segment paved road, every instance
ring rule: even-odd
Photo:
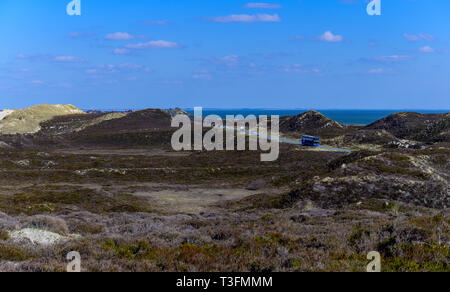
[[[273,137],[269,135],[262,135],[269,139],[279,140],[281,142],[296,145],[302,146],[302,144],[300,141],[288,139],[277,137]],[[351,150],[338,148],[325,146],[319,146],[318,148],[327,150],[343,152],[347,153],[351,153],[352,151]],[[243,132],[250,135],[254,135],[261,136],[262,134],[258,133],[260,132],[246,130],[241,128],[242,129],[238,129],[238,131]],[[224,128],[228,130],[233,130],[236,128],[225,127]]]

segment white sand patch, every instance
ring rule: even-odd
[[[7,116],[13,113],[15,111],[13,110],[9,110],[8,109],[0,111],[0,120],[2,120]]]
[[[8,144],[2,141],[0,141],[0,149],[3,148],[11,148],[13,147]]]
[[[26,228],[19,230],[10,232],[9,237],[16,242],[29,241],[34,244],[42,245],[44,246],[53,245],[68,239],[60,234],[38,229]]]

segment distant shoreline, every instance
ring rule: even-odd
[[[363,126],[368,125],[380,119],[392,114],[402,112],[415,112],[423,114],[441,114],[450,113],[450,110],[443,109],[439,110],[415,109],[372,109],[374,110],[366,109],[313,109],[331,119],[346,125],[353,126]],[[257,116],[262,115],[277,115],[281,117],[298,115],[312,109],[294,109],[246,108],[230,108],[226,109],[216,108],[203,108],[203,115],[217,115],[225,119],[227,115],[244,115],[242,116],[255,115]],[[143,109],[83,109],[84,111],[125,112],[130,111],[145,110]],[[195,113],[194,112],[193,108],[181,108],[191,114]]]
[[[357,126],[364,126],[372,123],[380,119],[395,113],[401,112],[405,112],[405,110],[316,110],[328,118],[346,125]],[[242,116],[255,115],[257,116],[262,115],[278,115],[281,117],[299,115],[309,110],[304,109],[290,110],[252,109],[203,109],[203,115],[217,115],[225,119],[227,115],[244,115]],[[449,113],[450,110],[414,110],[414,112],[425,114],[440,114]],[[185,109],[188,113],[193,114],[193,109]]]

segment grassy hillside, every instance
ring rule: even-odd
[[[84,114],[83,111],[72,105],[37,105],[24,109],[16,110],[2,119],[0,122],[0,134],[22,134],[37,133],[41,128],[39,123],[50,120],[55,117],[73,114]]]
[[[434,124],[444,118],[444,114],[423,114],[411,112],[405,112],[401,113],[397,113],[390,115],[371,124],[364,128],[366,129],[377,130],[385,130],[397,137],[403,139],[412,137],[427,129],[430,126]]]

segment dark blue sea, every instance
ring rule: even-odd
[[[316,110],[331,119],[343,124],[360,125],[366,125],[394,113],[401,112],[437,113],[449,113],[450,110]],[[295,110],[265,109],[203,109],[203,117],[214,114],[224,118],[228,115],[242,115],[245,117],[249,115],[253,115],[257,116],[262,115],[278,115],[281,117],[285,116],[298,115],[308,110],[301,109]],[[187,112],[193,114],[193,109],[186,109]]]

